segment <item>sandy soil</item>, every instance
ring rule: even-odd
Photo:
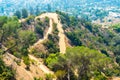
[[[25,80],[34,80],[34,79],[30,72],[26,70],[24,70],[26,69],[22,67],[17,65],[18,64],[14,61],[19,59],[17,59],[17,58],[12,55],[8,53],[7,53],[3,56],[3,60],[7,66],[11,66],[15,71],[16,69],[16,75],[15,76],[17,80],[22,80],[20,79]]]

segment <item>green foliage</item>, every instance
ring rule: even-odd
[[[4,24],[5,23],[6,23],[8,18],[5,16],[0,16],[0,29]]]
[[[14,14],[15,17],[16,15],[19,20],[21,17],[21,12],[20,11],[16,11]]]
[[[52,33],[56,35],[58,35],[59,32],[57,28],[57,24],[55,23],[53,23],[53,32]]]
[[[18,36],[18,30],[20,27],[20,25],[18,21],[17,17],[8,17],[10,18],[4,17],[0,17],[0,19],[3,21],[0,21],[1,24],[0,29],[0,48],[2,44],[3,46],[3,44],[10,50],[14,47],[15,47],[18,40],[15,38],[18,38],[17,34]]]
[[[66,71],[62,70],[58,70],[55,74],[58,80],[63,80],[63,79],[66,75]]]
[[[7,36],[13,35],[17,33],[17,29],[18,29],[20,25],[19,24],[17,21],[10,21],[6,23],[3,25],[3,30],[5,31],[4,36],[9,37]]]
[[[14,16],[12,17],[0,17],[0,21],[1,19],[0,24],[1,22],[0,26],[1,24],[0,29],[0,44],[5,44],[3,45],[9,49],[8,51],[18,57],[21,58],[21,53],[23,53],[25,55],[29,54],[28,53],[27,49],[29,46],[30,45],[31,45],[36,41],[37,37],[35,33],[31,31],[26,30],[22,30],[20,26],[21,26],[21,25],[18,20],[16,16],[15,18]]]
[[[51,54],[49,56],[46,60],[46,65],[47,63],[48,67],[55,71],[58,74],[55,74],[59,76],[57,77],[61,79],[59,80],[64,80],[66,76],[67,79],[68,75],[67,77],[68,73],[70,75],[69,77],[73,80],[76,80],[75,75],[76,77],[75,71],[78,74],[77,79],[78,80],[88,80],[94,76],[95,79],[105,79],[103,80],[107,79],[100,73],[102,72],[106,75],[107,75],[106,71],[108,71],[108,69],[111,69],[111,71],[117,68],[113,68],[114,64],[112,60],[108,57],[105,55],[101,53],[96,50],[90,49],[86,47],[81,46],[83,47],[78,47],[68,48],[67,51],[65,55]],[[67,75],[64,76],[58,75],[60,74],[58,73],[63,72],[64,72],[64,70]],[[109,67],[110,63],[112,67]],[[97,74],[96,72],[97,70]],[[60,69],[60,72],[59,71]]]
[[[42,28],[42,26],[38,25],[36,25],[35,29],[36,33],[40,35],[40,38],[43,38],[44,34],[43,35],[44,32]]]
[[[48,23],[49,23],[49,18],[47,17],[45,17],[45,22]]]
[[[120,33],[120,23],[112,25],[113,29],[117,32]]]
[[[82,44],[79,38],[79,36],[77,36],[77,34],[73,32],[68,32],[66,33],[67,37],[71,40],[72,45],[79,46],[83,45]]]
[[[53,80],[54,76],[55,75],[50,74],[46,74],[46,78],[44,79],[49,80]]]
[[[112,65],[112,68],[105,69],[107,70],[103,73],[107,74],[105,75],[109,77],[114,76],[120,76],[120,67],[115,65]]]
[[[28,11],[26,9],[22,9],[22,18],[27,18],[28,16]]]
[[[94,80],[107,80],[107,78],[101,74],[102,73],[97,71],[93,73],[96,74],[94,76]]]
[[[24,56],[23,59],[24,64],[25,63],[27,71],[28,69],[29,71],[30,61],[30,60],[28,56]]]
[[[70,26],[76,26],[78,23],[78,21],[76,17],[71,16],[70,19]]]
[[[34,78],[34,80],[43,80],[43,78],[39,77],[41,78]]]
[[[27,30],[23,30],[19,32],[20,42],[25,45],[32,45],[36,40],[36,34],[31,31]]]
[[[120,65],[120,56],[119,54],[116,58],[116,62]]]
[[[61,11],[56,11],[57,15],[58,13],[62,24],[66,23],[69,27],[70,24],[70,19],[68,14],[60,12]]]
[[[50,54],[49,56],[45,61],[46,64],[49,68],[54,69],[54,65],[58,62],[58,58],[59,54]]]
[[[0,56],[0,80],[15,80],[14,75],[14,71],[9,67],[5,66],[4,62],[2,60]]]
[[[52,40],[49,40],[43,43],[46,48],[46,51],[47,49],[49,53],[54,53],[59,52],[59,48],[57,46]]]
[[[44,58],[47,54],[44,53],[40,51],[38,51],[35,49],[31,49],[30,52],[32,55],[33,53],[35,57],[40,58]]]
[[[88,73],[92,71],[93,72],[96,70],[105,72],[104,71],[106,70],[103,68],[109,68],[108,65],[112,63],[111,59],[102,54],[95,50],[92,50],[88,48],[84,47],[74,47],[76,48],[71,48],[67,49],[66,57],[68,57],[68,60],[71,60],[69,61],[73,63],[68,63],[72,66],[73,65],[74,70],[77,66],[78,70],[79,77],[77,78],[82,79],[86,78],[86,79],[91,77],[90,75],[92,74]],[[80,72],[79,70],[80,68]]]
[[[84,26],[91,32],[92,32],[92,24],[90,22],[86,22]]]
[[[29,17],[28,16],[26,20],[27,24],[29,24],[30,25],[33,21],[34,23],[34,20],[35,16],[31,15]]]
[[[83,45],[92,49],[96,49],[100,51],[104,54],[110,57],[115,57],[118,64],[119,62],[119,57],[116,56],[118,56],[120,52],[119,48],[120,42],[120,38],[118,32],[119,34],[119,25],[120,27],[119,23],[114,25],[113,24],[111,28],[105,29],[101,28],[101,26],[96,24],[92,24],[89,20],[85,20],[88,19],[83,17],[85,16],[83,16],[80,18],[74,16],[70,16],[64,13],[57,11],[57,12],[59,15],[59,17],[63,25],[64,30],[66,35],[70,41],[70,44],[73,46],[79,46]],[[101,21],[102,21],[102,17],[103,17],[108,14],[107,12],[103,11],[102,12],[98,10],[98,13],[96,10],[96,16],[101,17]],[[115,56],[109,54],[113,53]]]

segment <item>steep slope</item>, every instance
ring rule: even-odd
[[[42,63],[44,62],[39,61],[39,59],[31,55],[29,55],[30,59],[31,59],[36,61],[38,66],[44,73],[49,74],[53,74],[55,72],[53,72]]]
[[[29,71],[25,70],[25,68],[21,66],[18,66],[16,62],[14,61],[19,59],[17,59],[17,58],[12,55],[8,53],[7,53],[2,57],[4,57],[3,60],[7,66],[11,66],[15,71],[16,69],[16,75],[15,76],[17,80],[23,79],[26,80],[33,80],[34,79],[33,76]]]
[[[48,34],[51,34],[52,33],[53,23],[53,22],[57,23],[57,27],[59,32],[58,37],[59,35],[59,41],[60,53],[65,53],[66,49],[65,38],[64,31],[62,27],[62,25],[58,19],[58,17],[59,19],[58,14],[54,13],[46,13],[44,14],[43,14],[39,16],[36,17],[35,20],[38,18],[43,18],[47,17],[50,18],[49,27],[48,31],[47,32],[43,38],[44,39],[39,39],[38,42],[37,42],[32,46],[29,48],[34,48],[34,47],[39,45],[45,40],[48,38]],[[38,62],[39,64],[40,69],[45,73],[49,73],[53,74],[53,72],[48,69],[44,64],[37,60],[37,58],[33,57],[35,56],[29,55],[30,59],[32,59]]]
[[[40,43],[47,39],[48,38],[48,34],[51,34],[52,32],[52,27],[53,29],[52,22],[53,24],[52,19],[50,19],[49,28],[47,32],[43,38],[44,39],[39,39],[39,41],[38,41],[32,46],[30,47],[33,47],[39,45],[39,43]]]
[[[64,27],[65,31],[69,31],[67,32],[66,32],[66,36],[64,34],[64,30],[63,31],[62,25],[63,26],[60,21],[58,15],[59,14],[53,13],[45,13],[41,15],[36,17],[35,20],[39,18],[43,18],[48,17],[50,21],[49,22],[49,27],[46,33],[41,40],[40,38],[38,42],[37,42],[32,46],[30,47],[33,48],[36,46],[42,45],[40,44],[47,39],[50,39],[48,38],[49,34],[52,34],[53,28],[53,23],[56,23],[57,24],[57,28],[59,32],[58,34],[59,38],[59,43],[60,53],[64,53],[66,52],[66,48],[65,37],[67,36],[69,36],[69,40],[71,37],[70,32],[71,34],[74,33],[74,35],[72,35],[72,37],[71,42],[75,41],[77,41],[73,44],[75,45],[76,47],[77,45],[74,44],[77,44],[79,43],[75,43],[77,42],[79,42],[79,41],[83,43],[86,43],[90,41],[93,42],[95,38],[92,39],[92,41],[90,37],[95,35],[95,34],[92,34],[93,30],[94,32],[94,27],[93,29],[89,29],[89,27],[93,27],[91,25],[86,23],[86,24],[83,25],[81,22],[79,25],[81,24],[83,26],[76,27],[76,29],[74,25],[70,26],[68,24],[68,26],[66,29],[65,26]],[[22,63],[20,66],[17,63],[18,60],[19,62],[19,59],[8,53],[7,52],[4,56],[4,61],[7,65],[12,66],[15,70],[16,68],[16,74],[17,74],[16,76],[18,80],[22,79],[25,80],[33,80],[34,78],[34,76],[35,78],[37,73],[39,78],[39,75],[43,76],[44,73],[49,74],[54,74],[54,72],[53,72],[48,68],[46,67],[48,66],[44,65],[43,60],[40,59],[42,58],[37,58],[32,55],[28,54],[30,55],[28,55],[30,59],[32,64],[30,64],[30,71],[25,69],[25,65],[21,59]],[[79,34],[75,32],[79,32],[82,31],[80,32],[84,31],[84,33],[78,33],[80,34],[82,34],[78,36],[74,36],[76,35]],[[113,78],[113,80],[120,80],[118,79],[120,78],[117,77]],[[84,46],[88,46],[88,48],[90,43],[89,43],[86,45]],[[41,70],[41,75],[39,72],[38,74],[38,70],[40,72],[39,70]],[[88,34],[89,35],[80,36],[83,35],[84,34]],[[98,33],[99,31],[100,30],[96,31],[96,34],[97,35],[97,31]],[[85,37],[83,36],[87,36],[86,39],[85,41]],[[23,20],[19,22],[25,21]],[[31,69],[31,65],[33,66]],[[69,18],[65,19],[68,20],[68,19]],[[71,24],[72,22],[72,21],[70,22]],[[87,29],[86,30],[86,31],[83,30]],[[81,44],[79,45],[78,46],[80,46]],[[72,20],[74,21],[76,20]],[[98,37],[96,36],[94,36],[96,37]],[[74,40],[73,38],[74,37]],[[91,45],[90,46],[91,48]]]
[[[66,49],[65,38],[64,31],[62,27],[62,25],[58,19],[58,17],[59,19],[58,14],[54,13],[47,13],[43,14],[39,16],[38,15],[35,19],[39,18],[43,18],[47,17],[50,18],[50,24],[49,22],[50,26],[48,30],[43,39],[39,39],[39,41],[35,43],[32,47],[36,47],[35,46],[40,44],[38,43],[40,43],[47,39],[48,38],[48,34],[51,34],[52,32],[53,25],[52,27],[52,25],[54,21],[57,25],[58,30],[59,32],[58,37],[59,35],[59,41],[60,53],[65,53]]]
[[[44,73],[42,72],[45,72],[41,70],[38,66],[31,64],[30,66],[30,70],[26,70],[26,66],[23,61],[24,60],[22,60],[7,52],[7,53],[3,55],[3,60],[7,66],[10,66],[14,71],[15,69],[16,74],[15,75],[16,80],[22,80],[20,79],[25,80],[34,80],[35,77],[41,77],[39,76],[44,77]],[[6,51],[7,48],[3,46],[3,47]]]
[[[5,63],[9,66],[10,66],[14,67],[12,68],[16,70],[16,79],[19,80],[21,79],[26,80],[32,80],[40,74],[40,72],[43,72],[42,75],[43,73],[50,74],[48,73],[53,74],[53,72],[49,70],[50,69],[46,67],[43,63],[44,62],[39,61],[38,58],[33,57],[35,56],[29,55],[29,57],[30,59],[35,61],[36,62],[38,63],[34,65],[32,63],[30,66],[30,71],[26,70],[25,67],[25,63],[24,65],[23,60],[20,60],[21,61],[21,65],[19,65],[18,66],[17,61],[19,61],[19,59],[12,55],[13,54],[7,53],[4,55],[4,59],[3,59]],[[59,43],[60,53],[65,53],[66,48],[65,39],[64,30],[62,29],[62,25],[58,19],[58,15],[55,13],[46,13],[44,14],[43,14],[39,16],[36,17],[35,20],[38,18],[43,18],[48,17],[50,19],[49,24],[49,28],[47,32],[43,38],[44,39],[41,39],[32,46],[30,48],[34,47],[38,45],[48,38],[48,35],[52,33],[53,27],[53,23],[56,23],[57,25],[57,27],[59,31],[59,36],[58,34],[60,41],[59,39]],[[20,20],[19,21],[19,22],[23,22],[26,20],[24,19]],[[35,73],[35,68],[38,72],[38,74]],[[35,66],[36,65],[38,66]],[[37,70],[38,69],[40,70]]]
[[[11,67],[16,70],[16,79],[19,80],[21,79],[26,80],[33,80],[35,76],[36,78],[40,73],[44,74],[42,73],[51,74],[55,73],[48,69],[44,64],[43,61],[39,61],[39,59],[31,55],[29,55],[29,57],[30,59],[35,61],[36,62],[38,63],[34,65],[31,64],[30,67],[30,71],[27,71],[25,68],[25,63],[24,65],[23,60],[20,60],[21,62],[21,65],[18,65],[16,61],[20,61],[19,60],[19,59],[12,55],[13,54],[7,53],[4,55],[4,59],[3,59],[5,63],[9,66],[13,66]],[[48,38],[48,35],[52,33],[53,27],[53,22],[57,24],[57,27],[59,32],[58,37],[59,35],[59,43],[60,53],[65,53],[66,49],[65,39],[64,30],[62,29],[62,25],[58,19],[58,15],[55,13],[47,13],[43,14],[39,16],[36,17],[35,20],[38,18],[43,18],[48,17],[50,19],[49,24],[49,28],[47,32],[43,38],[44,39],[39,39],[38,43],[37,41],[33,46],[29,47],[32,48],[38,45]],[[20,22],[24,22],[26,20],[24,19],[22,20],[18,21]],[[38,74],[35,73],[35,68],[38,72]],[[40,70],[37,70],[38,69]]]

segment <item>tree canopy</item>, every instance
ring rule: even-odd
[[[88,80],[92,78],[93,77],[95,78],[101,75],[101,78],[107,78],[100,73],[105,73],[103,74],[108,75],[108,73],[106,73],[109,69],[113,69],[114,65],[113,67],[113,62],[110,58],[105,55],[101,53],[96,50],[90,49],[86,47],[85,47],[81,46],[83,47],[78,47],[68,48],[66,53],[65,55],[57,54],[51,54],[46,60],[46,64],[58,74],[57,70],[65,71],[65,77],[60,80],[64,80],[66,76],[68,78],[73,78],[73,74],[75,77],[76,75],[76,79],[74,80],[78,79],[76,80]],[[99,73],[99,75],[96,74]],[[73,80],[75,79],[71,79]]]

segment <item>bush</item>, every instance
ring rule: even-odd
[[[43,80],[43,78],[39,77],[41,78],[36,78],[35,76],[34,80]]]
[[[76,33],[72,32],[68,32],[66,33],[67,37],[71,40],[72,45],[79,46],[83,45],[82,44],[82,43]]]
[[[28,56],[24,56],[23,59],[23,61],[26,65],[26,69],[29,70],[30,62],[30,60]]]
[[[50,74],[46,74],[46,80],[53,80],[54,76],[55,75]]]
[[[62,70],[57,70],[59,71],[55,72],[55,74],[58,80],[62,80],[66,75],[66,71]]]
[[[94,72],[94,80],[107,80],[107,78],[100,73],[102,72],[96,72],[98,71]]]

